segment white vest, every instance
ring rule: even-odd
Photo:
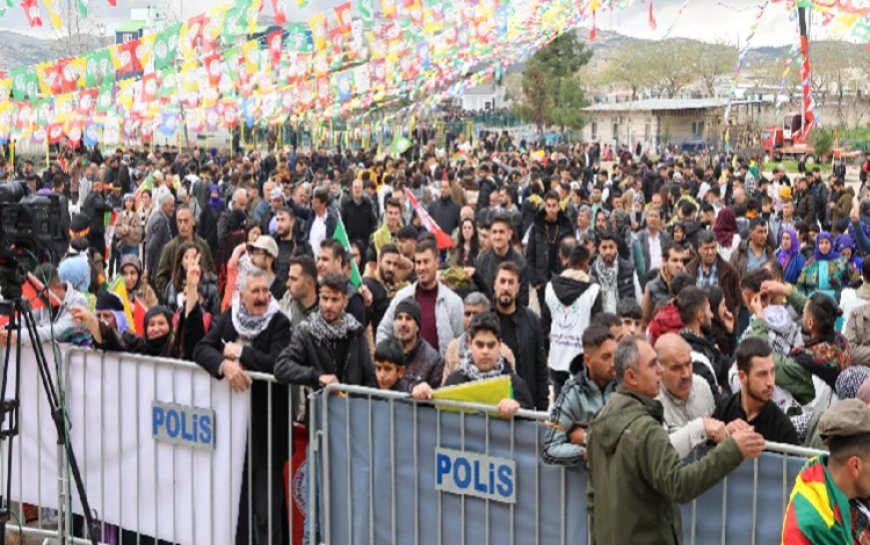
[[[569,306],[563,305],[556,295],[551,282],[545,287],[545,301],[551,313],[550,348],[548,363],[549,368],[556,371],[568,371],[571,361],[579,354],[583,352],[582,337],[591,320],[591,313],[592,307],[600,291],[600,285],[593,283]]]

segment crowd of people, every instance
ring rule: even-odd
[[[402,156],[379,156],[369,151],[252,150],[242,154],[171,148],[66,151],[40,176],[32,162],[0,166],[7,179],[23,179],[33,192],[59,195],[66,234],[59,263],[41,263],[33,273],[61,303],[40,313],[40,336],[101,349],[192,360],[237,391],[253,390],[252,494],[274,478],[272,504],[254,500],[253,531],[261,544],[287,541],[280,525],[265,525],[270,509],[276,518],[283,501],[280,468],[288,453],[268,453],[266,419],[256,417],[272,410],[272,444],[287,445],[290,419],[306,419],[277,389],[266,395],[248,372],[272,373],[278,381],[314,390],[339,382],[405,392],[417,399],[429,399],[434,390],[506,375],[514,393],[497,407],[508,418],[521,408],[550,412],[542,459],[551,464],[588,464],[595,508],[594,532],[601,542],[639,542],[680,528],[645,525],[645,520],[675,520],[669,502],[656,505],[625,476],[629,471],[674,502],[695,497],[768,441],[822,447],[825,416],[834,400],[870,397],[870,260],[870,194],[864,162],[857,190],[838,174],[823,177],[818,167],[795,175],[732,155],[647,155],[642,148],[608,148],[605,163],[599,143],[536,148],[505,133],[484,133],[472,143],[460,135],[448,150],[438,149],[427,131],[416,131],[412,148]],[[643,504],[645,516],[626,524],[618,513],[627,508],[626,497]],[[700,444],[719,444],[696,465],[679,461]],[[452,247],[425,226],[430,218],[453,241]],[[128,300],[108,287],[118,277]],[[118,220],[107,225],[105,215],[114,211]],[[633,447],[623,445],[631,428]]]

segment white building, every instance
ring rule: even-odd
[[[506,89],[504,85],[499,85],[493,81],[493,82],[478,85],[466,90],[461,99],[461,108],[465,111],[475,112],[507,108],[511,106],[511,102],[506,96]]]
[[[704,98],[700,99],[647,99],[635,101],[597,104],[584,108],[588,115],[588,124],[581,130],[582,138],[587,141],[598,141],[615,145],[629,145],[633,148],[639,143],[647,150],[655,150],[661,144],[673,144],[677,146],[699,146],[703,144],[713,147],[717,146],[722,136],[722,122],[728,98]],[[762,101],[734,100],[729,119],[735,127],[761,114]]]

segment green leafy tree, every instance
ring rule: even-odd
[[[527,122],[533,123],[541,135],[546,126],[558,126],[563,134],[566,129],[580,129],[586,123],[581,109],[587,105],[583,89],[575,74],[591,59],[592,51],[586,48],[574,32],[568,32],[559,36],[544,48],[534,54],[524,70],[522,82],[522,99],[513,106],[514,115]]]
[[[812,138],[813,148],[816,156],[821,162],[826,162],[826,158],[830,153],[833,147],[833,135],[832,131],[820,129],[816,129],[813,133]]]

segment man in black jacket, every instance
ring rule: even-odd
[[[558,257],[559,245],[564,238],[573,234],[574,229],[568,217],[561,211],[558,192],[550,191],[545,195],[543,207],[536,215],[530,231],[526,250],[526,256],[529,272],[529,281],[531,285],[537,292],[539,302],[544,302],[544,290],[547,283],[552,277],[560,272]]]
[[[193,360],[216,378],[227,378],[233,390],[238,392],[246,390],[252,385],[248,370],[266,373],[274,372],[276,358],[290,340],[290,323],[269,292],[269,283],[265,273],[256,269],[247,273],[244,289],[230,311],[221,315],[208,333],[196,346],[193,352]],[[289,440],[288,401],[287,388],[269,388],[266,382],[253,383],[251,397],[251,441],[247,455],[250,468],[243,476],[241,505],[248,505],[248,477],[252,478],[253,531],[259,544],[281,544],[287,531],[282,482],[283,467],[290,455],[287,449]],[[248,540],[248,509],[240,509],[237,540]],[[271,408],[271,429],[268,424]],[[273,447],[269,453],[269,439]]]
[[[449,181],[443,180],[440,184],[440,197],[429,205],[428,209],[428,213],[441,229],[447,233],[452,233],[459,226],[461,207],[453,199],[453,192]]]
[[[547,410],[549,399],[548,369],[544,348],[544,338],[540,320],[534,312],[517,304],[517,297],[519,290],[519,269],[513,262],[503,262],[498,268],[495,279],[494,290],[495,309],[500,325],[500,335],[502,340],[512,351],[516,358],[516,372],[525,382],[531,392],[536,410]]]
[[[676,300],[676,305],[685,327],[680,332],[680,336],[690,345],[693,373],[705,379],[709,385],[714,398],[719,399],[728,392],[727,383],[727,375],[730,362],[718,347],[712,339],[712,324],[713,314],[706,291],[696,286],[689,286],[681,290]]]
[[[296,327],[289,343],[277,359],[275,375],[279,381],[319,389],[329,384],[337,383],[378,387],[367,339],[364,335],[362,324],[351,315],[346,313],[348,282],[344,276],[330,271],[320,279],[319,310],[310,315],[308,320]]]
[[[501,263],[508,261],[515,263],[520,270],[520,278],[519,305],[528,306],[529,302],[529,292],[528,269],[526,261],[520,253],[513,248],[511,242],[513,238],[513,227],[510,217],[503,213],[498,213],[491,221],[490,234],[491,248],[481,252],[476,261],[476,270],[487,286],[492,286],[495,279],[496,270]]]
[[[393,321],[395,336],[401,344],[403,350],[405,366],[404,374],[400,380],[400,390],[410,393],[417,384],[426,383],[438,387],[442,382],[444,367],[444,361],[439,352],[435,349],[425,340],[420,337],[421,308],[413,297],[409,296],[397,304]]]
[[[112,212],[112,207],[104,200],[103,193],[103,185],[99,180],[95,180],[90,191],[82,204],[81,211],[84,215],[90,219],[90,228],[88,234],[89,247],[101,254],[105,252],[106,247],[105,236],[105,212]]]
[[[359,240],[365,247],[368,243],[371,235],[377,227],[377,220],[374,208],[371,201],[363,192],[363,183],[362,179],[355,179],[351,187],[351,194],[344,197],[341,206],[341,216],[347,233],[355,239]]]

